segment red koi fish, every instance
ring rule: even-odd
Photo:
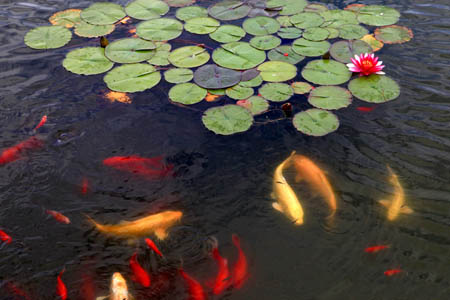
[[[230,284],[230,277],[227,259],[223,258],[220,254],[217,247],[215,247],[212,251],[213,258],[214,258],[219,268],[218,273],[215,279],[215,282],[213,288],[213,292],[216,296],[217,295],[221,294],[225,289],[227,289]]]
[[[24,291],[12,282],[8,282],[6,285],[7,290],[12,294],[22,297],[22,298],[27,300],[31,300],[31,297]]]
[[[59,297],[63,300],[66,300],[67,298],[67,289],[64,283],[61,278],[61,277],[65,271],[65,269],[63,269],[60,273],[57,278],[57,283],[56,292]]]
[[[376,245],[378,246],[373,246],[365,248],[364,252],[365,251],[367,253],[375,253],[385,249],[389,248],[389,245]]]
[[[6,164],[17,160],[21,157],[22,152],[26,150],[36,149],[42,147],[43,143],[42,141],[33,136],[22,142],[14,146],[8,148],[4,150],[3,151],[0,155],[0,165]]]
[[[56,211],[52,210],[46,210],[46,213],[50,215],[56,220],[61,223],[68,224],[70,224],[70,219],[62,214]]]
[[[81,188],[81,192],[84,196],[85,195],[88,193],[89,187],[89,182],[87,178],[85,177],[82,178]]]
[[[44,125],[47,121],[47,115],[44,115],[41,119],[37,126],[34,128],[34,132],[35,131]]]
[[[117,156],[108,158],[103,160],[103,164],[110,167],[120,170],[140,175],[148,179],[154,179],[163,177],[168,176],[172,174],[173,165],[170,164],[166,165],[163,161],[163,157],[161,156],[153,158],[146,158],[135,155],[129,156]]]
[[[0,230],[0,240],[8,244],[10,244],[12,241],[11,235],[10,237],[7,233],[3,232],[5,231]]]
[[[151,282],[149,274],[144,270],[137,260],[137,253],[134,253],[130,259],[130,267],[134,275],[134,280],[139,283],[143,286],[145,287],[149,287]]]
[[[189,293],[189,297],[188,300],[206,300],[207,298],[206,294],[205,293],[201,284],[193,278],[188,275],[183,269],[180,269],[179,272],[180,274],[183,278],[188,288]]]
[[[374,110],[375,108],[375,106],[371,107],[368,107],[360,106],[356,108],[358,110],[362,112],[370,112]]]
[[[146,237],[145,241],[148,247],[151,249],[161,257],[163,257],[163,255],[157,247],[156,245],[151,239],[147,238]]]
[[[239,254],[238,259],[235,264],[233,270],[233,283],[234,287],[238,289],[241,288],[245,281],[247,280],[248,276],[248,266],[247,259],[244,253],[241,248],[240,241],[239,237],[235,234],[234,235],[233,233],[232,238],[233,243],[237,249]]]
[[[402,270],[400,269],[389,269],[391,270],[387,270],[384,272],[384,276],[385,275],[389,277],[402,272]]]

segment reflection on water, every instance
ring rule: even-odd
[[[384,4],[402,11],[401,25],[412,28],[415,36],[409,43],[383,48],[379,53],[389,73],[403,87],[400,98],[366,113],[355,108],[365,104],[356,100],[350,108],[337,112],[342,124],[337,132],[321,138],[308,137],[295,131],[288,120],[258,125],[245,133],[227,137],[211,134],[200,122],[201,112],[174,106],[167,101],[167,85],[161,84],[150,91],[129,95],[131,101],[107,100],[102,75],[85,77],[68,73],[60,64],[67,52],[81,46],[96,45],[99,41],[75,38],[65,47],[50,51],[35,51],[23,45],[23,36],[31,28],[45,24],[52,13],[62,9],[87,7],[91,2],[43,1],[35,2],[4,2],[0,4],[0,101],[1,149],[6,149],[30,138],[41,117],[47,114],[48,120],[35,136],[44,142],[42,148],[25,152],[27,156],[0,167],[0,228],[13,237],[12,244],[0,244],[0,299],[13,299],[9,290],[21,289],[36,299],[54,299],[57,274],[65,267],[62,278],[68,288],[69,299],[86,299],[87,295],[107,295],[113,271],[130,276],[129,259],[137,250],[140,264],[153,275],[152,289],[146,290],[129,280],[129,287],[139,299],[186,299],[186,287],[182,277],[176,273],[181,264],[188,275],[202,283],[216,279],[217,263],[210,255],[211,235],[217,238],[221,255],[234,263],[239,256],[231,237],[234,232],[240,237],[242,250],[247,256],[249,277],[241,289],[228,289],[221,299],[445,299],[450,293],[450,233],[450,141],[449,137],[450,55],[448,35],[450,31],[450,7],[446,1],[366,0],[364,4]],[[285,176],[300,199],[304,212],[304,225],[295,226],[271,207],[273,170],[292,150],[311,159],[324,169],[337,197],[338,207],[333,228],[325,226],[324,219],[329,212],[322,199],[301,182],[295,183],[295,169],[286,169]],[[160,258],[148,251],[144,243],[130,245],[127,241],[99,234],[86,220],[84,213],[112,224],[122,220],[132,220],[161,210],[180,210],[184,212],[183,221],[170,232],[170,238],[157,244],[165,258]],[[102,165],[104,158],[132,154],[148,157],[164,156],[177,176],[152,181]],[[386,219],[386,211],[377,201],[390,197],[392,189],[386,164],[394,170],[404,190],[405,200],[414,212],[391,221]],[[60,224],[46,214],[46,210],[54,210],[70,218],[71,225]],[[374,245],[389,245],[388,249],[368,254],[363,250]],[[321,1],[341,8],[356,1]],[[387,278],[383,272],[401,268],[401,273]],[[129,28],[125,25],[115,33],[123,37]]]

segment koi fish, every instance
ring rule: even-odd
[[[282,173],[287,164],[290,163],[295,153],[295,150],[291,155],[278,166],[275,171],[273,181],[273,190],[272,197],[278,201],[272,203],[273,208],[286,215],[295,225],[299,225],[303,224],[303,215],[304,215],[302,207],[295,193],[287,182],[285,178]]]
[[[245,281],[247,280],[248,276],[248,266],[246,257],[244,253],[241,248],[240,241],[239,237],[235,234],[233,234],[232,237],[232,241],[235,246],[237,249],[239,254],[238,259],[235,264],[233,270],[233,283],[234,287],[238,289],[241,288]]]
[[[96,300],[105,300],[109,298],[109,300],[132,300],[133,298],[131,294],[129,293],[126,281],[120,273],[116,272],[112,275],[112,278],[110,286],[110,295],[106,296],[99,297],[98,296]]]
[[[384,272],[384,276],[385,275],[389,277],[402,272],[402,270],[400,269],[389,269],[391,270],[387,270]]]
[[[375,106],[369,107],[360,106],[356,108],[358,110],[362,112],[370,112],[374,110],[375,108]]]
[[[68,224],[70,224],[70,219],[62,214],[56,211],[52,210],[46,210],[46,213],[50,215],[56,220],[61,223]]]
[[[8,235],[8,234],[1,230],[0,231],[0,240],[8,244],[10,244],[12,241],[12,237]]]
[[[221,256],[217,247],[215,247],[212,251],[212,255],[218,266],[219,270],[214,282],[213,291],[214,294],[217,295],[221,294],[225,289],[227,289],[230,284],[230,277],[228,265],[228,260],[224,258]]]
[[[35,131],[44,125],[47,121],[47,115],[44,115],[41,119],[37,126],[34,128],[34,132]]]
[[[6,164],[17,160],[21,157],[22,152],[26,150],[36,149],[42,147],[43,143],[42,141],[33,136],[18,144],[14,146],[8,148],[4,150],[3,151],[0,155],[0,165]]]
[[[133,237],[131,238],[139,237],[154,233],[158,239],[163,240],[168,236],[167,230],[176,224],[181,218],[183,214],[181,211],[165,211],[160,213],[149,215],[149,216],[132,221],[123,221],[116,225],[103,225],[96,222],[87,215],[88,220],[101,232],[121,237]]]
[[[189,293],[189,297],[188,300],[206,300],[207,298],[202,286],[200,283],[190,276],[182,269],[180,269],[179,272],[180,274],[183,278],[188,288]]]
[[[130,267],[134,275],[135,281],[139,283],[143,286],[145,287],[149,287],[151,282],[150,276],[149,275],[142,267],[137,260],[137,253],[134,253],[130,259]]]
[[[163,255],[157,247],[156,245],[151,239],[147,238],[146,237],[145,241],[148,247],[151,249],[161,257],[163,257]]]
[[[395,220],[398,217],[399,213],[411,214],[414,211],[406,205],[405,206],[405,202],[404,191],[398,179],[398,177],[392,170],[388,165],[387,167],[390,173],[390,178],[389,180],[394,187],[394,194],[391,200],[380,200],[379,203],[388,208],[387,219],[391,221]]]
[[[15,284],[11,282],[7,282],[6,285],[7,290],[12,294],[19,296],[27,300],[31,300],[31,297],[24,291],[16,285]]]
[[[59,274],[57,278],[57,284],[56,291],[57,295],[63,300],[66,300],[67,298],[67,289],[64,283],[61,278],[61,277],[65,271],[65,269],[63,269]]]
[[[167,176],[172,175],[173,165],[169,164],[167,165],[162,161],[163,157],[161,156],[153,158],[145,158],[135,155],[129,156],[117,156],[108,158],[103,160],[103,164],[110,167],[115,168],[115,169],[132,173],[139,175],[148,179],[155,179]]]
[[[389,245],[378,245],[376,246],[368,247],[363,250],[367,253],[375,253],[385,249],[389,248]]]

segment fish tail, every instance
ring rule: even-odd
[[[104,226],[98,223],[88,215],[86,214],[84,214],[85,216],[91,224],[95,226],[99,231],[105,231],[105,230]]]

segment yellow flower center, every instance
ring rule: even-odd
[[[362,63],[363,67],[367,69],[368,69],[373,67],[373,63],[371,61],[367,60],[363,60]]]

